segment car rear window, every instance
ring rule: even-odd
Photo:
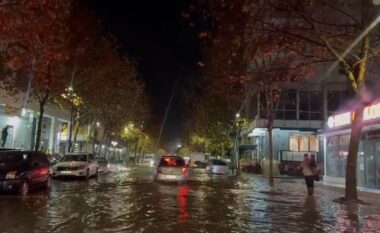
[[[161,158],[159,166],[166,167],[181,167],[185,166],[185,160],[179,157],[164,157],[162,158]]]
[[[19,164],[28,161],[29,157],[29,155],[28,154],[20,153],[1,153],[0,156],[0,164],[5,164],[9,165],[14,164]]]
[[[225,166],[227,165],[226,162],[225,162],[221,160],[216,160],[212,161],[213,166],[214,165],[218,165]]]

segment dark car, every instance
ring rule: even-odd
[[[193,164],[194,167],[199,168],[205,168],[206,167],[206,163],[205,163],[201,161],[195,161]]]
[[[51,183],[50,165],[49,161],[47,157],[44,153],[40,152],[30,151],[0,151],[0,191],[3,192],[15,191],[20,194],[24,196],[28,194],[30,190],[36,188],[40,187],[49,188]]]

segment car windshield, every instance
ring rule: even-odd
[[[99,163],[107,163],[107,161],[105,157],[96,157],[96,161]]]
[[[213,160],[212,163],[212,165],[214,165],[227,166],[226,162],[225,162],[221,160]]]
[[[166,167],[181,167],[185,166],[185,160],[179,157],[162,157],[159,166]]]
[[[63,157],[61,161],[63,162],[72,161],[76,161],[87,162],[87,155],[85,154],[69,154],[71,155],[66,155]]]
[[[5,165],[19,164],[28,160],[29,157],[28,154],[12,153],[1,153],[0,156],[0,164]]]

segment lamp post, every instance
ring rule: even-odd
[[[240,175],[240,160],[239,147],[240,142],[239,140],[242,127],[243,123],[243,119],[241,119],[241,117],[240,113],[236,113],[234,122],[233,131],[234,139],[234,143],[235,161],[236,175]]]
[[[111,145],[113,146],[113,155],[115,162],[116,160],[116,147],[118,144],[118,142],[116,141],[111,141]]]
[[[67,87],[69,88],[65,88],[65,94],[64,92],[61,96],[69,101],[71,106],[70,113],[70,124],[69,129],[68,146],[68,150],[66,151],[70,152],[71,151],[72,143],[73,119],[75,104],[74,104],[76,96],[76,95],[72,86]]]

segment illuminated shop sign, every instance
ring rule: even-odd
[[[370,120],[378,118],[380,118],[380,103],[378,103],[373,105],[372,105],[365,108],[363,114],[363,120]]]
[[[349,125],[351,122],[351,112],[346,112],[348,113],[344,113],[329,117],[327,123],[328,127],[330,128],[341,127],[339,126]]]
[[[330,128],[334,128],[344,126],[351,124],[352,118],[352,112],[345,112],[347,113],[343,113],[332,116],[328,118],[327,125]],[[376,119],[380,119],[380,103],[376,103],[365,108],[363,112],[363,121],[366,121]]]

